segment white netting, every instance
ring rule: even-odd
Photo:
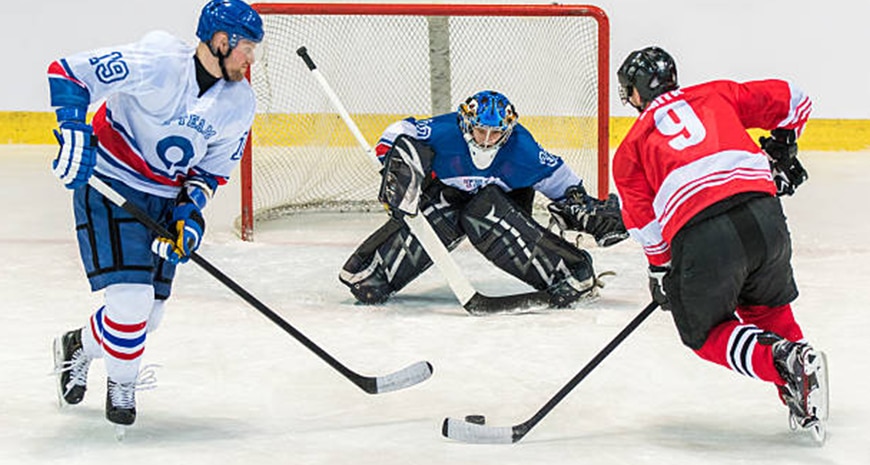
[[[375,207],[379,178],[376,168],[348,130],[322,89],[295,51],[305,45],[312,58],[372,146],[389,123],[410,116],[422,117],[454,111],[459,102],[483,88],[501,91],[514,103],[521,121],[545,148],[563,157],[583,178],[592,193],[597,187],[598,139],[598,26],[594,18],[579,16],[453,16],[264,14],[266,39],[258,48],[258,60],[252,69],[251,81],[257,96],[258,112],[252,135],[252,176],[242,181],[252,189],[251,209],[257,222],[303,209],[361,210]]]

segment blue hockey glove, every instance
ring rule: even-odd
[[[197,250],[201,242],[205,228],[204,219],[199,208],[193,203],[177,205],[173,211],[171,220],[177,235],[175,239],[159,237],[152,242],[152,251],[162,258],[173,264],[184,263],[188,261],[191,254]]]
[[[670,271],[671,269],[670,265],[664,266],[660,266],[650,265],[648,270],[649,282],[649,289],[653,300],[659,304],[662,310],[669,311],[671,310],[669,299],[664,289],[663,281]]]
[[[53,130],[60,147],[57,157],[52,163],[52,171],[64,184],[69,189],[75,189],[86,184],[93,172],[96,161],[96,152],[97,138],[93,134],[93,127],[82,122],[66,121],[60,124],[59,130]]]

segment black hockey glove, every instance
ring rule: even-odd
[[[429,172],[434,153],[428,145],[404,135],[399,135],[385,157],[384,167],[381,172],[382,178],[378,196],[379,201],[395,216],[399,217],[404,214],[415,216],[418,211],[420,197],[426,177]]]
[[[549,203],[548,209],[552,217],[562,230],[570,230],[588,233],[592,235],[600,247],[608,247],[620,242],[629,237],[622,220],[618,198],[614,194],[610,194],[605,202],[588,195],[582,185],[568,187],[565,193],[565,200]]]
[[[669,299],[664,289],[663,281],[670,271],[672,267],[668,266],[660,266],[650,265],[648,269],[649,283],[649,288],[652,299],[659,304],[662,310],[669,311],[671,310]]]
[[[793,195],[798,186],[808,179],[808,174],[797,158],[798,147],[796,141],[796,134],[794,130],[780,129],[773,129],[770,137],[760,137],[759,142],[763,151],[767,154],[771,164],[771,170],[777,189],[777,196]]]

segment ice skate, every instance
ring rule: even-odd
[[[599,289],[605,287],[605,282],[602,278],[614,276],[616,273],[612,271],[605,271],[596,276],[591,277],[582,281],[572,276],[566,278],[550,287],[547,291],[550,296],[550,306],[554,308],[566,308],[571,306],[577,302],[591,302],[596,300],[600,296]]]
[[[53,342],[54,366],[57,379],[58,406],[79,404],[82,400],[86,392],[88,371],[91,359],[85,355],[82,344],[81,334],[82,328],[70,331],[58,337]]]
[[[136,382],[124,383],[117,383],[109,378],[107,383],[106,404],[106,416],[107,420],[115,425],[115,438],[122,441],[125,436],[126,432],[126,427],[131,425],[135,422],[136,416],[135,398]]]
[[[115,438],[122,441],[126,434],[126,429],[135,422],[137,416],[135,395],[136,391],[152,389],[156,387],[155,369],[160,365],[146,365],[140,372],[136,380],[126,383],[120,383],[107,379],[106,408],[106,419],[115,425]]]
[[[816,442],[822,445],[826,439],[826,424],[828,417],[828,378],[826,358],[825,354],[804,343],[796,343],[784,340],[774,344],[774,363],[787,384],[779,387],[780,396],[789,408],[789,425],[792,430],[802,429],[809,430]]]

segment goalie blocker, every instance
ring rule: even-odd
[[[345,263],[339,277],[361,303],[370,304],[383,303],[431,266],[432,261],[402,219],[402,215],[415,215],[419,209],[430,223],[438,237],[449,250],[453,250],[467,237],[477,250],[496,266],[540,291],[546,290],[550,294],[549,303],[551,307],[564,307],[595,290],[595,278],[590,255],[539,225],[531,216],[533,190],[521,189],[507,193],[495,185],[484,187],[473,195],[446,185],[430,175],[431,149],[423,143],[401,135],[387,154],[379,198],[393,214],[390,220],[369,237]]]

